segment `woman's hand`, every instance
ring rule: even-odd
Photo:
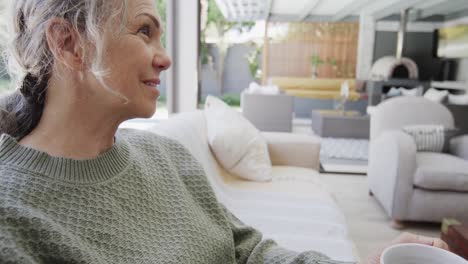
[[[406,243],[415,243],[427,245],[437,247],[442,249],[449,250],[448,245],[443,241],[441,239],[422,236],[417,235],[409,233],[403,233],[398,237],[387,245],[387,246],[376,251],[376,253],[368,257],[364,263],[367,264],[380,264],[380,259],[381,255],[386,248],[397,244]]]

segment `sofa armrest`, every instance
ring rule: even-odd
[[[463,136],[458,136],[451,139],[450,142],[450,153],[454,155],[463,159],[468,160],[468,135],[461,135]]]
[[[394,130],[384,132],[375,139],[371,140],[369,158],[368,175],[369,187],[386,211],[393,219],[402,220],[407,214],[407,205],[409,204],[413,190],[413,180],[417,167],[416,156],[417,150],[415,142],[411,136],[401,131]]]
[[[268,145],[268,149],[273,166],[293,166],[309,168],[316,170],[319,170],[320,166],[320,145],[321,139],[318,137],[310,135],[275,132],[261,132],[263,137],[266,139]]]

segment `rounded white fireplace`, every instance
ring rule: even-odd
[[[404,57],[400,59],[392,56],[388,56],[378,59],[372,66],[370,75],[370,79],[374,81],[381,81],[393,79],[406,79],[417,80],[419,76],[418,66],[414,61],[409,58]]]

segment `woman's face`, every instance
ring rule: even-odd
[[[155,113],[157,99],[160,93],[158,87],[160,80],[161,72],[169,68],[172,63],[161,43],[162,27],[161,22],[156,13],[155,0],[128,0],[127,22],[123,31],[117,24],[112,32],[108,32],[106,47],[103,54],[105,67],[110,70],[108,75],[104,78],[105,84],[115,91],[128,98],[129,102],[124,107],[125,114],[128,118],[141,117],[150,117]],[[120,102],[119,108],[123,107]]]

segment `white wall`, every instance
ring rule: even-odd
[[[457,77],[456,79],[457,81],[461,81],[468,82],[468,58],[464,58],[466,59],[460,59],[458,65]]]
[[[167,5],[167,50],[172,59],[173,64],[171,68],[167,73],[167,87],[168,107],[169,113],[174,113],[192,111],[197,109],[198,79],[198,54],[199,32],[199,0],[168,0]]]
[[[356,79],[366,80],[368,79],[371,69],[373,61],[373,56],[374,52],[376,23],[372,16],[368,15],[360,15],[360,24],[358,42],[358,54],[356,72]]]
[[[458,59],[458,63],[456,79],[458,81],[463,81],[468,82],[468,58]],[[454,26],[464,24],[468,24],[468,17],[466,16],[464,17],[445,22],[443,26],[447,27],[450,26]]]

